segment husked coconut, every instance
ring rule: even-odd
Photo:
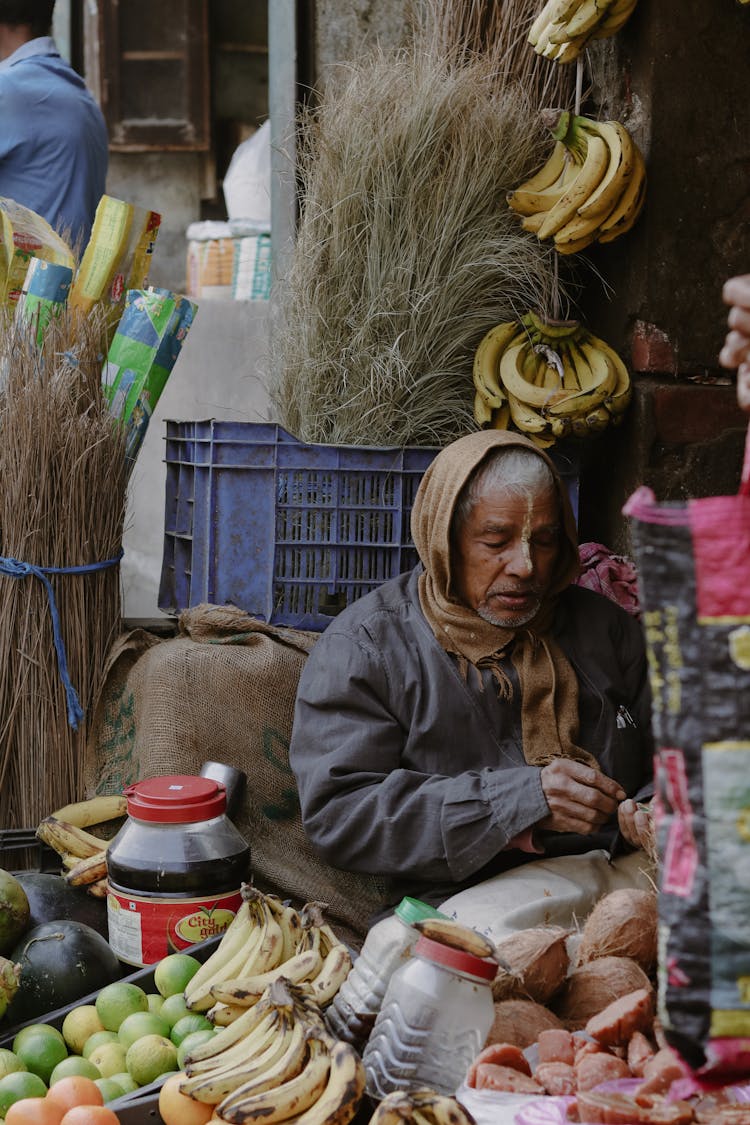
[[[510,999],[495,1002],[495,1018],[485,1044],[506,1043],[525,1048],[536,1042],[541,1031],[553,1028],[559,1029],[563,1026],[559,1018],[547,1008],[531,1000],[519,999]]]
[[[566,945],[567,931],[559,927],[539,927],[520,930],[496,945],[496,955],[500,967],[492,985],[494,1000],[502,1000],[514,997],[530,999],[544,1005],[563,984],[569,969],[569,960]]]
[[[609,956],[599,958],[573,970],[560,990],[551,1002],[551,1008],[569,1030],[577,1030],[583,1028],[590,1018],[602,1011],[614,1000],[641,989],[653,989],[650,980],[638,963],[631,958]]]
[[[598,902],[586,920],[577,953],[576,962],[579,966],[605,956],[628,957],[637,962],[646,973],[652,972],[657,960],[658,920],[657,896],[654,892],[630,888],[617,890],[606,895]]]

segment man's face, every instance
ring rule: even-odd
[[[506,628],[517,628],[529,622],[538,611],[542,598],[549,588],[560,551],[560,519],[558,498],[553,488],[523,493],[517,490],[495,488],[482,493],[455,538],[453,560],[454,589],[459,599],[490,623]]]

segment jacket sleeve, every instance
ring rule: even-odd
[[[515,763],[504,768],[485,764],[499,759],[496,745],[484,752],[472,744],[472,734],[467,730],[464,745],[440,738],[440,723],[409,711],[411,704],[395,672],[373,645],[342,632],[324,634],[311,652],[299,684],[289,759],[297,780],[305,829],[316,849],[331,864],[345,869],[430,880],[462,880],[486,865],[515,838],[548,813],[538,769]],[[476,766],[462,771],[451,768],[460,756]],[[417,748],[414,731],[422,728]],[[445,703],[455,710],[455,697]]]

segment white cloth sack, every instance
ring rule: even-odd
[[[271,213],[271,165],[270,120],[266,121],[254,134],[238,146],[233,155],[223,181],[223,190],[228,220],[250,220],[261,229],[270,229]]]
[[[578,930],[599,899],[612,891],[623,888],[654,889],[655,867],[644,851],[636,851],[610,862],[609,853],[599,849],[585,854],[537,860],[498,875],[451,897],[440,905],[441,911],[484,934],[496,943],[522,929],[549,925]]]

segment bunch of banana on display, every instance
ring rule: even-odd
[[[502,323],[489,330],[480,342],[474,357],[473,376],[475,389],[474,412],[476,421],[484,428],[517,429],[543,449],[566,437],[584,437],[621,421],[630,400],[632,391],[630,376],[621,358],[607,343],[590,333],[579,321],[545,319],[532,310],[518,320]]]
[[[300,988],[321,1010],[333,999],[352,967],[352,957],[347,947],[324,920],[322,903],[308,903],[299,911],[250,885],[243,885],[241,905],[215,950],[189,982],[185,994],[185,1002],[191,1010],[206,1012],[214,1024],[226,1026],[243,1016],[248,1009],[257,1005],[269,985],[280,978]]]
[[[248,1125],[252,1122],[279,1122],[293,1119],[296,1125],[346,1125],[354,1117],[364,1094],[366,1072],[355,1048],[333,1037],[325,1026],[319,1007],[301,987],[280,978],[270,984],[253,1006],[245,1009],[241,1017],[195,1048],[184,1059],[185,1076],[179,1086],[181,1092],[199,1102],[214,1106],[213,1117],[237,1125]]]
[[[556,250],[562,254],[577,253],[595,242],[607,243],[630,230],[641,213],[646,194],[646,167],[642,153],[625,126],[615,120],[595,121],[566,110],[542,110],[542,119],[556,141],[547,161],[537,173],[506,196],[509,207],[520,216],[522,228],[533,233],[542,241],[552,238]]]
[[[412,1122],[416,1125],[475,1125],[475,1120],[471,1113],[453,1097],[441,1094],[426,1086],[409,1090],[391,1091],[378,1103],[368,1125],[397,1125]]]
[[[127,799],[123,794],[100,796],[66,805],[42,820],[36,830],[36,837],[59,854],[65,874],[65,880],[69,885],[82,887],[95,897],[104,898],[107,893],[107,875],[106,852],[113,835],[108,838],[92,833],[86,830],[113,821],[119,821],[127,814]]]
[[[530,27],[528,39],[537,54],[564,63],[575,61],[580,55],[591,39],[611,37],[620,31],[634,10],[637,0],[548,0]]]

